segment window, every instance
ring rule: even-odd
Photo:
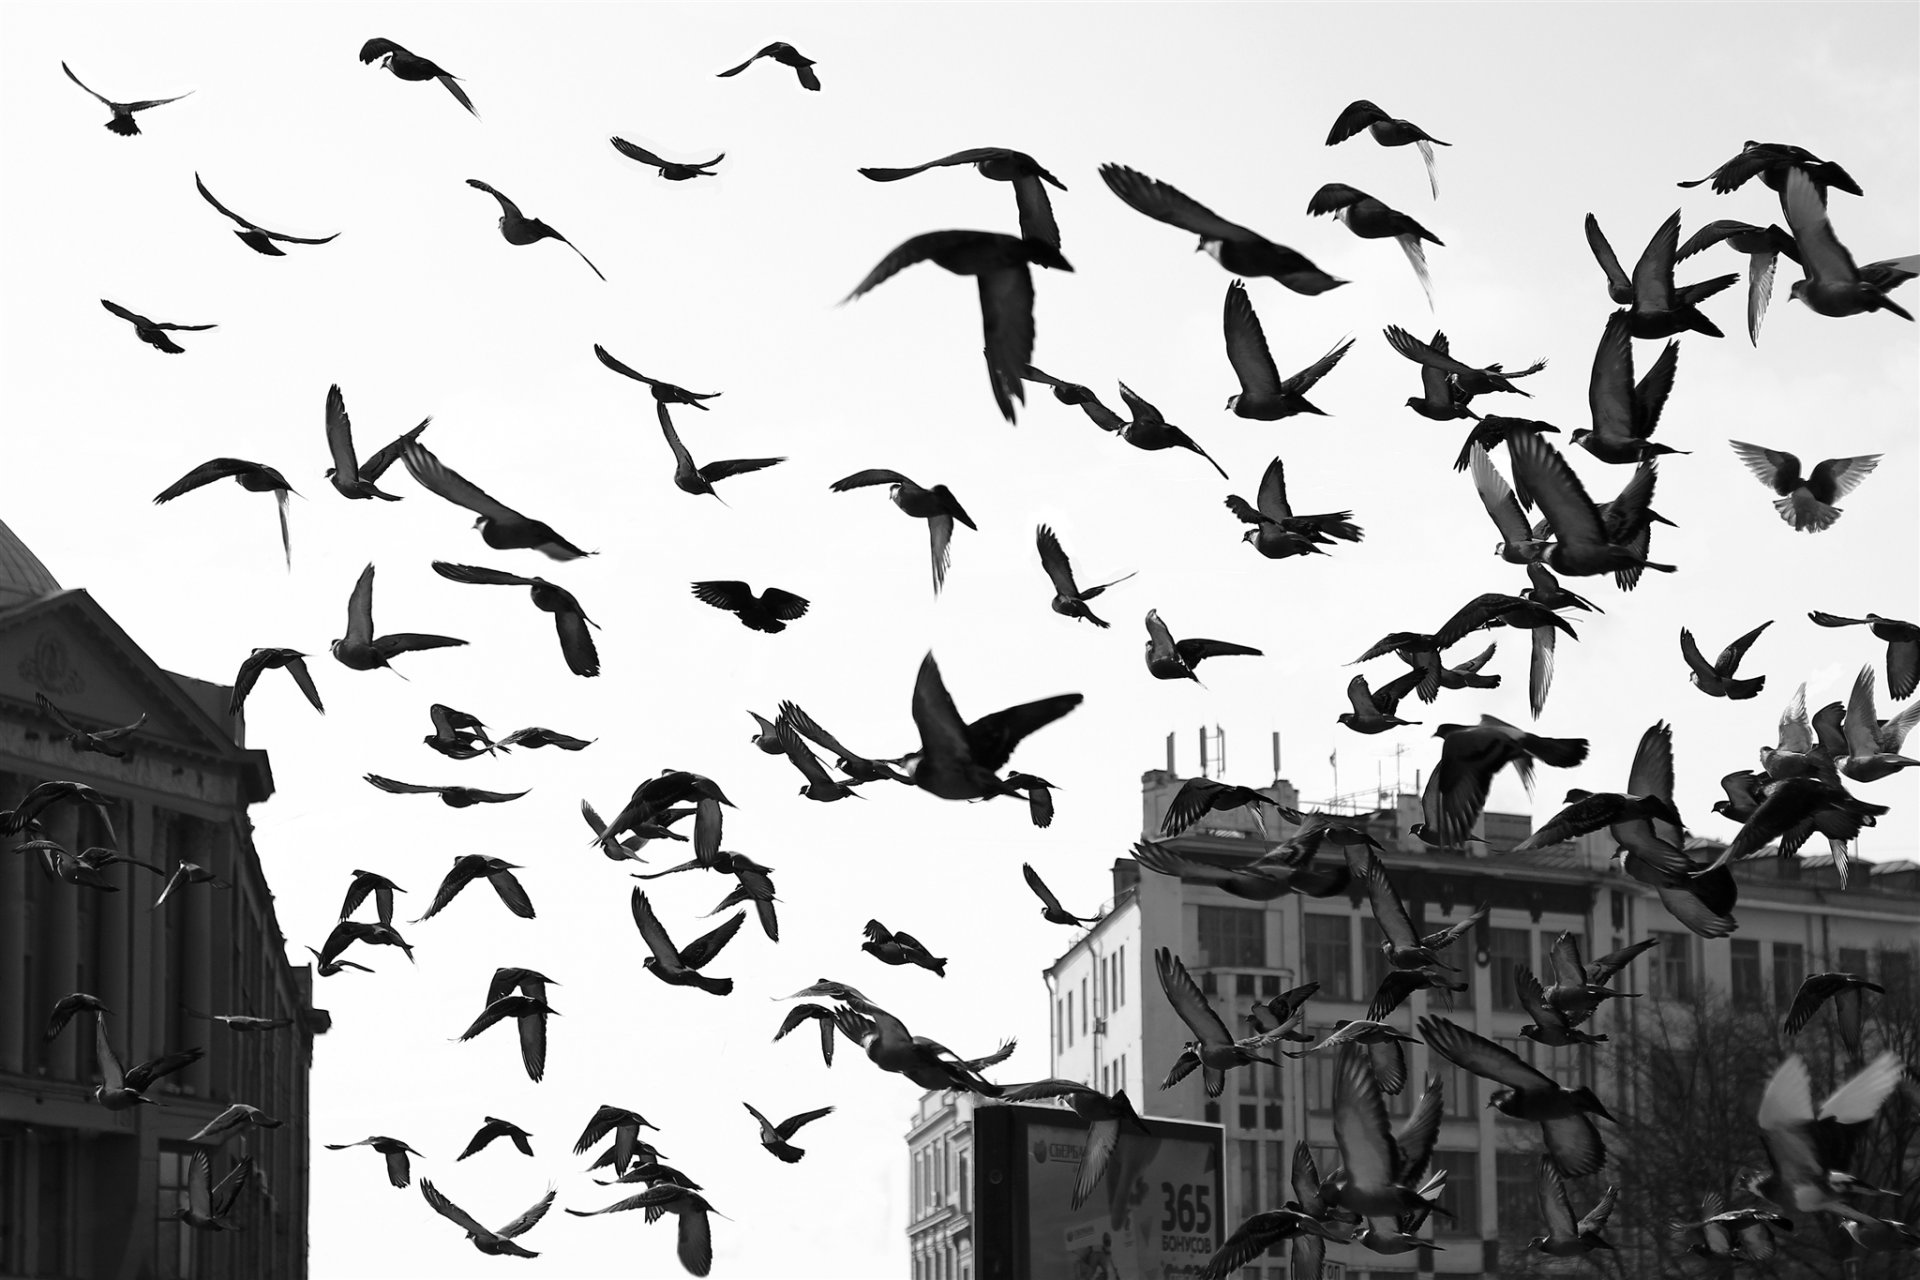
[[[1260,1195],[1257,1180],[1258,1154],[1258,1142],[1250,1139],[1235,1139],[1238,1156],[1238,1199],[1240,1216],[1248,1216],[1259,1211],[1258,1206],[1264,1203]]]
[[[1255,1130],[1258,1126],[1258,1109],[1256,1105],[1244,1103],[1238,1106],[1238,1127],[1243,1130]]]
[[[1284,1159],[1285,1142],[1269,1140],[1263,1143],[1265,1158],[1266,1196],[1262,1209],[1272,1208],[1291,1198],[1290,1171]]]
[[[1332,1112],[1337,1060],[1336,1051],[1329,1050],[1309,1053],[1301,1059],[1304,1069],[1303,1087],[1308,1110],[1317,1114],[1327,1114]],[[1319,1039],[1328,1034],[1329,1026],[1307,1026],[1307,1031]],[[1339,1164],[1337,1160],[1335,1165],[1326,1167],[1328,1173]]]
[[[1805,976],[1805,948],[1801,944],[1777,942],[1772,947],[1774,1001],[1783,1008],[1791,1002]]]
[[[1435,1151],[1432,1157],[1432,1168],[1445,1171],[1447,1177],[1437,1206],[1443,1211],[1435,1214],[1436,1233],[1473,1237],[1479,1235],[1478,1153],[1471,1151]]]
[[[961,1212],[971,1212],[971,1183],[969,1179],[969,1164],[967,1156],[963,1154],[958,1159],[958,1174],[957,1181]]]
[[[1735,1008],[1755,1010],[1765,1004],[1765,992],[1762,979],[1760,944],[1757,940],[1734,938],[1729,941],[1730,993]]]
[[[1865,979],[1871,979],[1869,952],[1863,948],[1851,948],[1841,947],[1836,952],[1836,971]]]
[[[1534,1045],[1534,1065],[1564,1087],[1572,1088],[1582,1084],[1591,1086],[1593,1079],[1593,1058],[1591,1046],[1577,1044],[1558,1047]]]
[[[1061,1000],[1056,1000],[1053,1031],[1056,1052],[1065,1046],[1063,1031],[1064,1025],[1063,1003]]]
[[[1650,994],[1657,998],[1684,1000],[1690,998],[1693,988],[1693,935],[1686,933],[1653,930],[1651,936],[1659,940],[1660,945],[1652,958]]]
[[[1493,928],[1490,932],[1490,964],[1489,971],[1493,1009],[1520,1012],[1516,981],[1517,970],[1528,967],[1531,961],[1531,936],[1529,930]]]
[[[1080,1030],[1082,1034],[1086,1034],[1088,1030],[1089,1019],[1087,993],[1087,978],[1082,978],[1080,991],[1081,999],[1081,1009]]]
[[[1350,922],[1349,917],[1307,913],[1303,918],[1303,945],[1305,980],[1321,983],[1320,995],[1325,999],[1349,1001],[1352,997],[1352,979],[1350,953]]]
[[[1427,1070],[1438,1077],[1441,1083],[1443,1116],[1457,1119],[1477,1119],[1474,1077],[1472,1073],[1433,1052],[1429,1052]],[[1416,1088],[1420,1088],[1410,1074],[1409,1080],[1402,1090],[1401,1097],[1412,1097]]]
[[[1496,1153],[1497,1202],[1497,1224],[1503,1234],[1512,1235],[1528,1233],[1539,1215],[1540,1160],[1536,1153],[1501,1151]]]
[[[175,1219],[160,1222],[158,1233],[158,1268],[156,1274],[164,1280],[188,1280],[196,1275],[194,1248],[196,1232]],[[159,1184],[158,1207],[161,1213],[170,1214],[184,1203],[192,1157],[191,1151],[175,1149],[163,1145],[159,1153]]]
[[[1880,980],[1890,998],[1903,999],[1911,989],[1914,958],[1911,951],[1883,950],[1880,955]]]
[[[1198,930],[1201,965],[1205,967],[1264,968],[1267,962],[1265,942],[1265,912],[1260,909],[1229,907],[1199,906],[1198,911]]]
[[[1125,948],[1124,943],[1119,949],[1118,955],[1119,959],[1117,966],[1118,990],[1116,1006],[1124,1005],[1126,996],[1126,979]]]
[[[1073,992],[1069,990],[1066,996],[1065,1003],[1067,1043],[1070,1047],[1073,1042]]]

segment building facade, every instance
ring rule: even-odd
[[[125,863],[104,870],[112,892],[57,881],[34,855],[0,854],[0,1277],[170,1280],[174,1277],[305,1277],[307,1249],[308,1078],[313,1040],[331,1021],[312,1006],[310,969],[290,965],[251,833],[247,807],[270,797],[274,785],[265,752],[244,748],[244,726],[226,714],[230,688],[161,670],[84,590],[64,590],[28,548],[0,523],[0,808],[12,808],[38,782],[82,781],[110,797],[110,828],[87,806],[59,805],[43,814],[44,835],[74,852],[101,845],[170,871],[183,860],[202,866],[225,883],[181,885],[155,910],[164,878]],[[256,1161],[257,1177],[234,1213],[239,1232],[201,1233],[166,1219],[180,1203],[195,1148],[187,1139],[232,1102],[249,1103],[285,1123],[207,1149],[216,1182],[244,1152]],[[107,1037],[123,1068],[198,1045],[206,1056],[157,1082],[148,1093],[160,1104],[110,1112],[90,1098],[99,1076],[93,1014],[82,1013],[51,1043],[43,1036],[54,1002],[72,992],[89,992],[105,1003]],[[75,751],[36,703],[45,694],[75,723],[94,730],[146,720],[116,744],[127,758]],[[280,1030],[243,1034],[196,1014],[291,1018]]]
[[[1836,969],[1904,982],[1908,950],[1920,932],[1920,864],[1870,863],[1843,889],[1828,858],[1757,859],[1737,865],[1739,930],[1730,940],[1705,942],[1669,918],[1650,889],[1610,867],[1611,843],[1600,838],[1513,855],[1532,827],[1524,815],[1486,814],[1480,828],[1491,852],[1441,853],[1408,832],[1421,815],[1418,796],[1401,795],[1358,815],[1386,852],[1396,888],[1423,934],[1489,905],[1490,915],[1447,956],[1472,988],[1446,1002],[1436,993],[1418,992],[1389,1019],[1404,1031],[1432,1011],[1510,1048],[1565,1084],[1590,1083],[1614,1106],[1604,1061],[1590,1048],[1547,1049],[1522,1038],[1515,970],[1545,971],[1547,951],[1562,931],[1576,935],[1586,960],[1653,935],[1662,944],[1635,962],[1624,984],[1654,1000],[1686,997],[1703,984],[1727,991],[1735,1003],[1785,1008],[1805,973]],[[1337,1019],[1361,1019],[1385,969],[1369,904],[1360,895],[1250,902],[1210,886],[1150,872],[1127,857],[1114,863],[1114,908],[1044,972],[1050,1005],[1051,1074],[1126,1092],[1144,1115],[1222,1123],[1225,1129],[1228,1223],[1286,1202],[1292,1142],[1305,1137],[1324,1176],[1339,1164],[1331,1116],[1335,1060],[1329,1053],[1233,1072],[1220,1099],[1206,1099],[1197,1073],[1164,1092],[1160,1082],[1190,1034],[1159,991],[1150,956],[1163,945],[1181,956],[1232,1032],[1248,1035],[1250,1006],[1299,983],[1318,981],[1306,1029],[1323,1035]],[[1538,1233],[1538,1128],[1506,1119],[1485,1106],[1487,1085],[1418,1045],[1408,1045],[1408,1086],[1386,1100],[1394,1124],[1409,1112],[1429,1071],[1442,1080],[1445,1112],[1433,1162],[1449,1174],[1442,1206],[1453,1215],[1432,1220],[1440,1248],[1386,1258],[1354,1246],[1328,1248],[1328,1273],[1348,1280],[1500,1274],[1500,1253]],[[1169,847],[1217,861],[1254,858],[1270,846],[1247,811],[1208,815]],[[1156,840],[1167,807],[1184,779],[1157,769],[1143,778],[1143,831]],[[1287,1260],[1279,1250],[1238,1274],[1258,1280],[1282,1280]],[[1587,1029],[1607,1031],[1644,1001],[1617,1001],[1603,1008]],[[1281,779],[1265,791],[1285,806],[1300,808],[1295,788]],[[1283,840],[1292,828],[1268,818],[1271,837]]]
[[[973,1113],[981,1101],[976,1094],[953,1091],[930,1091],[921,1098],[907,1135],[910,1168],[908,1229],[912,1280],[974,1280],[973,1237]]]

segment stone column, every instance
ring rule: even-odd
[[[24,958],[28,935],[26,894],[29,874],[40,874],[27,855],[0,855],[0,1072],[17,1073],[23,1070],[24,1016],[21,1011],[27,1006]],[[0,797],[10,804],[16,797],[11,793],[19,787],[19,779],[0,774]]]
[[[169,902],[167,909],[184,908],[182,922],[187,928],[186,969],[180,989],[181,997],[189,1008],[208,1014],[226,1012],[213,1007],[212,963],[215,938],[211,922],[214,917],[211,900],[214,895],[233,892],[213,889],[206,885],[184,885]],[[201,820],[194,820],[189,829],[193,835],[186,851],[187,859],[203,867],[224,866],[215,844],[219,836],[214,826]],[[205,1097],[211,1094],[212,1065],[210,1054],[185,1069],[186,1081],[198,1096]]]

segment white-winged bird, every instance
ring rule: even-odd
[[[1887,721],[1878,720],[1874,694],[1875,672],[1870,665],[1862,668],[1856,677],[1844,716],[1844,751],[1837,763],[1839,773],[1846,778],[1863,783],[1877,781],[1905,768],[1920,766],[1920,762],[1899,753],[1907,736],[1920,721],[1920,701],[1916,701]]]
[[[142,132],[134,118],[134,113],[180,100],[194,91],[164,99],[129,102],[116,102],[101,95],[80,81],[64,61],[60,64],[68,78],[108,108],[113,115],[104,127],[120,136],[133,137]]]
[[[222,457],[213,459],[196,467],[153,498],[156,505],[165,503],[186,493],[223,478],[234,478],[243,489],[251,492],[272,493],[276,498],[284,551],[289,571],[291,566],[290,538],[287,519],[288,496],[294,492],[282,474],[270,467],[240,459]]]
[[[373,38],[363,45],[358,56],[361,63],[369,65],[378,62],[400,80],[412,82],[438,80],[462,106],[477,118],[477,110],[464,90],[458,85],[458,78],[429,60],[414,54],[392,41],[384,38]]]
[[[1425,241],[1444,246],[1444,242],[1408,215],[1357,189],[1342,183],[1329,183],[1322,186],[1309,201],[1306,212],[1315,216],[1331,214],[1357,236],[1363,238],[1393,238],[1399,243],[1427,297],[1431,308],[1433,303],[1432,283],[1421,242]]]
[[[193,1229],[207,1231],[223,1231],[239,1229],[228,1221],[240,1196],[251,1182],[255,1170],[252,1156],[243,1156],[216,1185],[211,1183],[210,1163],[206,1151],[195,1152],[190,1166],[184,1199],[168,1217]]]
[[[1801,460],[1794,454],[1731,439],[1729,443],[1755,477],[1781,496],[1772,504],[1784,522],[1795,530],[1816,533],[1827,529],[1838,520],[1843,511],[1832,504],[1852,492],[1877,466],[1882,454],[1824,459],[1803,476]]]
[[[1792,235],[1774,223],[1763,228],[1734,220],[1717,220],[1697,230],[1676,252],[1676,263],[1721,242],[1749,257],[1748,327],[1751,343],[1757,347],[1757,337],[1772,296],[1777,259],[1783,254],[1799,265],[1802,261],[1797,243]]]
[[[584,612],[575,597],[568,591],[539,577],[527,577],[485,567],[450,563],[436,560],[431,567],[443,578],[464,584],[525,586],[529,588],[533,605],[538,609],[553,615],[560,647],[569,669],[577,676],[592,677],[600,673],[599,655],[589,627],[599,627]]]
[[[1836,1128],[1870,1123],[1888,1097],[1900,1083],[1904,1073],[1899,1056],[1889,1050],[1833,1090],[1816,1112],[1807,1065],[1798,1054],[1789,1055],[1774,1072],[1761,1099],[1757,1120],[1772,1173],[1749,1175],[1745,1189],[1771,1205],[1796,1216],[1824,1212],[1868,1224],[1878,1221],[1847,1204],[1843,1194],[1855,1185],[1855,1179],[1834,1169],[1831,1150]]]
[[[917,235],[894,248],[842,301],[858,298],[906,267],[928,260],[954,274],[976,276],[984,331],[984,352],[994,397],[1005,420],[1016,423],[1015,401],[1025,403],[1021,373],[1031,360],[1035,334],[1033,284],[1029,263],[1070,272],[1073,266],[1050,244],[986,231],[944,230]]]
[[[1369,100],[1355,100],[1342,110],[1330,129],[1325,145],[1333,146],[1366,130],[1378,145],[1386,147],[1415,146],[1421,155],[1428,171],[1432,196],[1437,199],[1437,179],[1433,147],[1452,145],[1435,138],[1408,120],[1391,117]]]

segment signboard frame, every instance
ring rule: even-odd
[[[1035,1275],[1032,1266],[1032,1227],[1029,1147],[1034,1127],[1087,1131],[1089,1124],[1066,1107],[981,1102],[972,1116],[974,1201],[973,1245],[974,1273],[977,1280],[1060,1280],[1056,1275]],[[1220,1124],[1146,1117],[1147,1126],[1160,1138],[1202,1144],[1210,1148],[1212,1248],[1217,1249],[1225,1240],[1224,1127]],[[1196,1268],[1207,1255],[1193,1257]]]

